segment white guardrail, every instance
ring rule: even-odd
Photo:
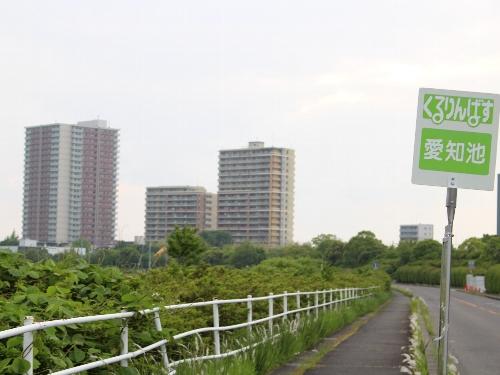
[[[367,288],[353,288],[335,289],[307,292],[284,293],[275,295],[271,292],[268,296],[254,297],[250,295],[245,298],[238,299],[218,300],[170,305],[133,312],[124,311],[117,313],[47,321],[35,322],[33,317],[27,315],[22,326],[6,330],[0,332],[0,340],[23,334],[23,358],[29,362],[31,366],[25,375],[33,375],[33,362],[34,358],[33,343],[33,333],[48,328],[113,320],[118,319],[122,320],[120,355],[103,359],[51,373],[53,375],[64,375],[75,374],[83,371],[105,366],[120,362],[121,367],[128,367],[128,360],[159,348],[162,358],[162,364],[169,374],[175,374],[175,367],[182,363],[228,357],[247,350],[260,344],[258,343],[245,347],[221,353],[220,332],[233,330],[247,327],[250,332],[254,325],[268,322],[269,339],[276,337],[273,334],[274,320],[280,318],[285,319],[290,315],[295,315],[295,319],[299,319],[301,311],[310,314],[313,309],[317,319],[321,308],[325,311],[334,307],[343,306],[354,300],[371,296],[374,289],[379,287],[369,287]],[[200,328],[177,334],[172,338],[176,340],[206,332],[213,332],[214,354],[178,360],[174,362],[169,362],[166,345],[167,340],[163,339],[133,352],[129,352],[127,320],[137,315],[152,315],[156,331],[163,331],[159,313],[161,309],[172,310],[191,308],[211,305],[213,309],[213,326]],[[247,304],[247,322],[225,326],[220,326],[219,315],[219,306],[227,304],[241,304]],[[268,301],[268,316],[260,319],[253,320],[253,302]],[[283,298],[282,311],[278,313],[274,313],[274,300]],[[288,300],[291,296],[296,298],[296,309],[288,310]],[[315,298],[311,305],[311,297]],[[303,302],[306,307],[301,307]]]

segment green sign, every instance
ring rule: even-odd
[[[498,121],[500,102],[498,95],[430,89],[420,89],[415,142],[412,182],[418,184],[488,190],[493,190],[495,168]]]
[[[488,175],[490,162],[491,138],[491,134],[459,131],[424,128],[422,132],[419,167],[424,170],[466,173],[478,175]]]

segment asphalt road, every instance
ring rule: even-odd
[[[452,289],[450,305],[450,318],[449,349],[451,354],[458,358],[460,375],[500,375],[500,301],[478,296],[466,294]],[[437,329],[439,318],[439,288],[403,285],[415,294],[422,297],[429,306],[432,317]]]

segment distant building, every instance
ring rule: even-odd
[[[217,209],[218,208],[217,201],[217,194],[213,193],[206,193],[205,200],[205,221],[204,230],[217,230]]]
[[[134,244],[137,245],[145,245],[145,237],[143,236],[134,236]]]
[[[24,238],[19,240],[19,247],[27,248],[28,247],[37,247],[38,245],[37,241],[36,240],[32,240],[27,238]]]
[[[95,247],[108,247],[114,244],[116,213],[116,198],[118,159],[118,130],[110,128],[105,120],[81,121],[75,125],[57,123],[26,128],[25,141],[24,185],[23,202],[23,238],[35,240],[41,245],[53,246],[70,243],[81,238],[89,240]]]
[[[162,186],[158,187],[148,187],[146,191],[145,232],[145,242],[163,240],[177,227],[193,227],[199,230],[209,229],[213,229],[213,206],[214,194],[207,193],[205,188],[201,187],[185,186]]]
[[[433,224],[414,224],[412,225],[400,225],[400,241],[418,241],[428,239],[433,239]]]
[[[265,147],[263,142],[250,142],[247,148],[220,150],[219,156],[218,224],[217,228],[231,233],[234,242],[239,243],[247,241],[273,246],[284,245],[293,241],[295,155],[294,150],[274,147]]]

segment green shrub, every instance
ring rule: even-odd
[[[485,278],[486,290],[490,293],[500,293],[500,264],[488,268],[490,269],[486,272],[486,274]]]
[[[451,273],[451,286],[456,287],[462,288],[465,287],[466,281],[466,276],[469,272],[469,270],[465,267],[455,267],[457,268],[452,268]]]

